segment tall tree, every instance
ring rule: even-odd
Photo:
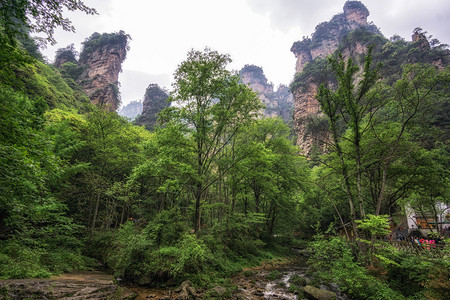
[[[195,172],[189,179],[189,188],[194,198],[195,224],[196,233],[200,228],[201,222],[201,207],[205,200],[205,195],[208,189],[230,169],[218,171],[217,165],[220,155],[242,127],[255,120],[261,107],[258,97],[245,85],[241,83],[238,75],[227,70],[226,66],[231,62],[230,56],[206,49],[202,51],[190,51],[186,60],[178,68],[175,73],[174,91],[172,95],[172,102],[176,103],[176,107],[172,109],[170,118],[187,125],[188,133],[192,140],[192,149],[195,154],[195,159],[190,163]]]
[[[361,148],[363,136],[370,127],[372,117],[368,116],[376,113],[379,104],[377,99],[379,99],[373,91],[378,76],[379,66],[374,68],[372,65],[371,49],[369,49],[365,62],[361,80],[355,84],[356,76],[360,69],[350,57],[346,62],[340,53],[338,58],[329,58],[329,62],[337,80],[337,87],[335,91],[323,83],[319,88],[317,99],[320,104],[322,110],[329,120],[331,138],[332,138],[331,150],[335,153],[339,162],[338,170],[340,170],[348,200],[350,211],[350,218],[356,235],[357,234],[355,221],[356,215],[356,204],[359,204],[359,214],[363,217],[365,213],[362,192],[362,161],[363,151]],[[348,153],[350,158],[356,165],[355,175],[356,197],[352,187],[350,165]],[[351,153],[346,152],[343,146],[346,140],[350,143]],[[350,132],[346,137],[342,135],[347,127]],[[369,119],[369,123],[363,121],[365,117]]]

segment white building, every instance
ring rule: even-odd
[[[425,211],[423,212],[419,211],[415,211],[412,207],[405,207],[408,229],[409,233],[414,230],[418,230],[425,236],[432,232],[437,232],[448,235],[450,234],[450,205],[440,202],[436,204],[436,212]]]

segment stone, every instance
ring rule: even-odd
[[[262,113],[267,117],[281,117],[286,123],[290,123],[292,120],[292,112],[294,104],[294,99],[292,94],[287,86],[280,85],[275,92],[273,84],[268,81],[261,67],[253,65],[247,65],[241,69],[240,74],[243,83],[249,87],[254,91],[265,106],[265,110]]]
[[[147,88],[145,93],[143,102],[142,107],[142,113],[136,119],[136,124],[140,125],[144,125],[148,130],[152,130],[157,124],[158,114],[164,109],[170,105],[167,101],[169,96],[167,92],[156,84],[150,84]]]
[[[221,286],[217,286],[210,290],[210,296],[217,297],[223,297],[225,294],[227,290],[223,287]]]
[[[302,74],[306,64],[318,58],[325,58],[336,51],[343,36],[347,33],[359,28],[364,28],[372,33],[381,34],[376,26],[372,26],[368,23],[367,19],[369,12],[365,6],[359,1],[347,1],[344,6],[343,13],[336,15],[328,22],[323,22],[316,26],[315,31],[310,38],[305,38],[301,41],[295,42],[291,48],[296,58],[296,70],[297,74]],[[323,129],[319,104],[315,97],[317,93],[318,84],[322,80],[315,78],[307,78],[302,84],[302,86],[297,87],[292,91],[294,99],[294,131],[297,136],[297,145],[300,146],[303,155],[309,156],[314,148],[324,152],[329,138],[328,133]],[[367,48],[361,45],[357,45],[354,50],[345,49],[348,53],[343,53],[344,57],[359,54],[366,52]],[[317,123],[317,127],[312,121],[315,117],[319,117]]]
[[[95,39],[104,40],[110,37],[109,41],[92,48],[84,49],[80,56],[79,65],[85,67],[85,69],[77,80],[79,84],[89,97],[92,103],[104,109],[111,111],[116,111],[120,102],[119,83],[118,78],[122,68],[122,64],[126,56],[128,48],[127,40],[128,36],[122,32],[115,34],[102,34],[94,33],[85,44]]]
[[[303,292],[305,297],[307,297],[307,299],[318,300],[333,300],[337,299],[337,297],[336,293],[316,288],[308,285],[303,288]]]

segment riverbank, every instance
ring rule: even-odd
[[[305,259],[301,257],[292,257],[288,259],[276,259],[265,262],[259,266],[244,269],[238,274],[230,279],[227,285],[201,289],[197,289],[188,281],[183,282],[180,286],[171,288],[149,288],[137,286],[120,286],[111,274],[103,271],[86,271],[67,273],[50,279],[21,279],[0,281],[0,299],[65,299],[69,300],[82,299],[95,299],[140,300],[149,299],[160,300],[196,298],[201,299],[289,299],[304,299],[304,287],[310,280],[306,274],[307,268]],[[346,299],[338,294],[337,299]]]

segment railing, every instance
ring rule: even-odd
[[[441,244],[436,244],[424,243],[420,244],[406,241],[388,241],[389,245],[390,244],[396,248],[403,251],[412,253],[429,254],[432,256],[434,256],[438,257],[443,256],[444,252],[441,250],[443,250],[445,245]]]

